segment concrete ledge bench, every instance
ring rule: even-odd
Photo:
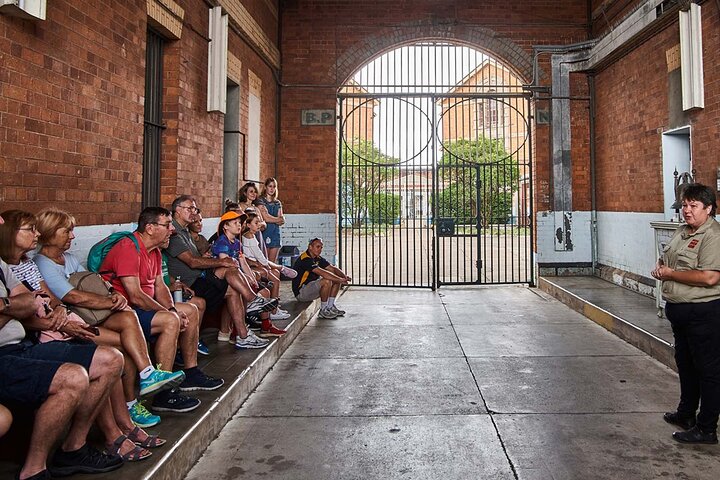
[[[237,350],[231,343],[218,344],[216,338],[217,328],[202,328],[201,336],[210,349],[210,355],[197,357],[200,367],[209,375],[223,378],[226,382],[220,390],[209,392],[191,392],[203,402],[195,411],[181,414],[163,412],[161,424],[146,430],[152,434],[157,434],[169,441],[164,446],[152,450],[153,456],[143,461],[126,463],[119,471],[91,476],[97,480],[113,479],[174,480],[184,477],[210,443],[218,434],[310,320],[319,307],[319,300],[308,303],[298,303],[291,292],[289,281],[281,284],[281,305],[292,314],[288,320],[273,322],[288,331],[284,336],[273,339],[268,347],[258,350]],[[15,418],[10,432],[0,440],[0,478],[14,478],[24,458],[32,427],[31,418],[32,412],[13,411]],[[88,475],[76,478],[90,478]]]

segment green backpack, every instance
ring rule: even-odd
[[[139,252],[139,248],[138,241],[132,232],[124,231],[120,231],[111,234],[107,237],[92,246],[88,254],[87,263],[87,269],[92,272],[99,273],[100,267],[104,259],[115,244],[124,238],[131,238],[138,252]]]

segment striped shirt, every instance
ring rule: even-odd
[[[26,259],[17,265],[9,265],[11,270],[20,282],[26,281],[32,288],[32,292],[41,288],[40,282],[44,280],[36,264],[32,260]]]

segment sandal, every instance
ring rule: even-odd
[[[110,445],[106,445],[106,453],[109,455],[118,455],[125,462],[133,462],[143,460],[151,456],[152,452],[139,446],[135,446],[132,450],[124,454],[119,453],[122,445],[129,437],[125,435],[121,435]]]
[[[137,445],[144,448],[154,448],[159,447],[165,444],[166,440],[160,438],[156,435],[150,435],[146,433],[147,437],[142,441],[139,440],[138,435],[141,431],[140,427],[135,427],[131,432],[127,434],[127,438]]]

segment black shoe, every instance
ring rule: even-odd
[[[186,371],[186,377],[183,383],[179,387],[180,391],[194,391],[199,390],[210,391],[215,390],[223,386],[225,380],[208,376],[198,368],[196,368],[191,371]]]
[[[664,414],[663,418],[667,423],[675,425],[685,430],[688,430],[692,428],[696,425],[696,419],[694,416],[688,417],[682,415],[676,411],[677,412],[668,412]]]
[[[706,433],[700,430],[700,429],[697,425],[686,431],[674,432],[672,437],[677,441],[682,443],[697,444],[717,444],[718,441],[716,432],[712,432]]]
[[[246,322],[249,328],[253,330],[261,330],[262,326],[262,322],[258,315],[259,314],[250,314],[246,315]]]
[[[117,469],[121,467],[123,463],[122,458],[117,455],[107,455],[86,444],[76,451],[69,452],[65,452],[58,448],[54,455],[49,470],[52,477],[60,477],[72,475],[78,473],[85,473],[92,474],[109,472]]]
[[[201,402],[199,399],[183,395],[174,390],[164,391],[154,397],[151,408],[155,411],[183,413],[192,411],[193,410],[200,406]]]

